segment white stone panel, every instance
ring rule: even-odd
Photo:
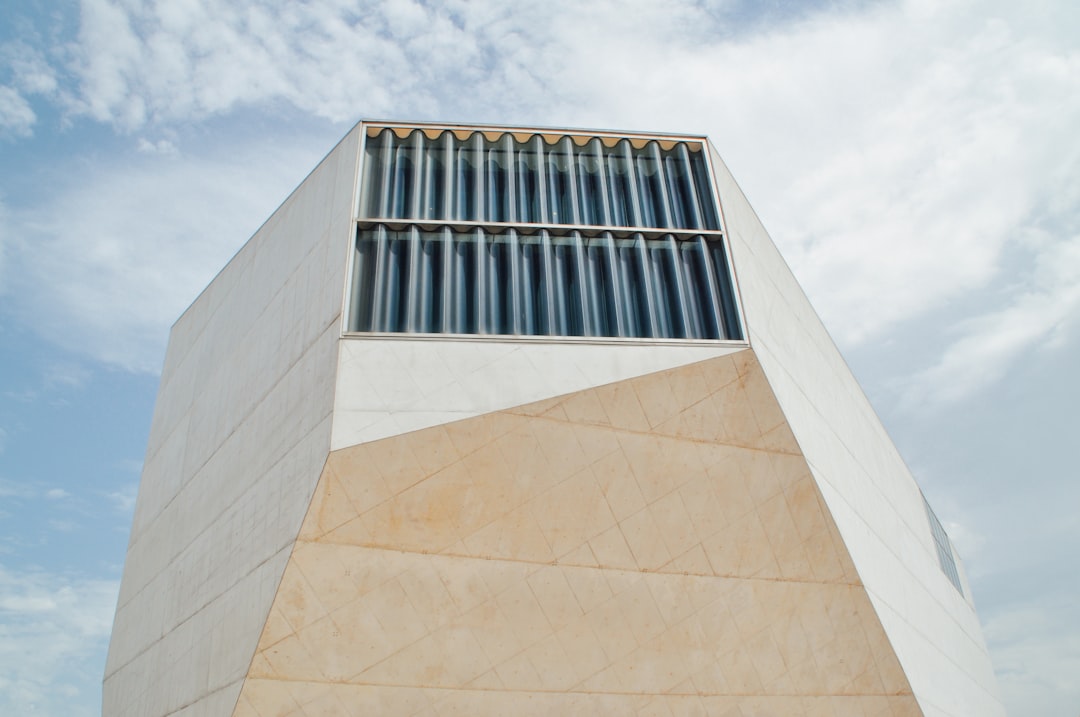
[[[103,702],[104,715],[230,715],[276,588],[329,449],[345,266],[341,260],[352,240],[354,186],[360,128],[348,134],[227,265],[174,326],[159,390],[106,669]]]
[[[819,484],[856,567],[917,698],[928,716],[1004,715],[997,685],[975,612],[940,570],[921,493],[862,391],[765,230],[715,151],[711,154],[750,341]]]
[[[333,450],[626,379],[731,353],[746,348],[742,343],[703,343],[698,345],[551,343],[536,341],[380,338],[347,337],[341,341],[331,446]]]

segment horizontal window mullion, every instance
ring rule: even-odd
[[[474,229],[482,229],[497,233],[512,229],[529,234],[547,230],[553,235],[567,235],[575,231],[590,236],[608,233],[621,237],[637,234],[641,234],[648,238],[657,238],[668,235],[691,238],[699,236],[714,237],[723,237],[723,232],[719,230],[682,229],[612,225],[563,224],[504,222],[492,222],[469,220],[408,220],[390,217],[365,217],[354,220],[362,231],[381,225],[396,230],[401,230],[411,227],[417,227],[425,231],[434,231],[444,227],[467,230]]]

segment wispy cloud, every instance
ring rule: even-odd
[[[1080,703],[1080,685],[1075,678],[1080,672],[1080,638],[1072,628],[1080,617],[1074,595],[1040,597],[991,617],[985,621],[984,633],[994,655],[995,667],[1007,704],[1024,708],[1020,714],[1041,715],[1064,715],[1075,713],[1075,706]],[[1073,705],[1072,712],[1063,711],[1063,705]]]
[[[107,497],[112,503],[117,510],[123,513],[131,513],[135,507],[138,485],[135,481],[124,485],[120,490],[107,494]]]
[[[0,242],[6,247],[8,262],[3,281],[9,291],[11,310],[42,335],[97,361],[135,371],[153,372],[159,368],[168,327],[302,174],[300,167],[318,157],[297,147],[269,153],[251,145],[233,147],[228,159],[201,156],[167,159],[163,163],[137,160],[115,164],[83,163],[45,195],[42,204],[7,212],[11,222],[0,227]],[[86,377],[84,367],[70,362],[49,365],[45,378],[48,385],[76,385]],[[64,271],[57,273],[57,257],[63,257]]]
[[[29,103],[16,89],[6,86],[0,86],[0,131],[5,131],[19,137],[25,137],[31,135],[31,130],[36,121],[36,115]]]
[[[996,382],[1024,352],[1052,348],[1080,321],[1080,236],[1064,241],[1044,241],[1037,249],[1034,269],[1029,277],[1011,277],[1012,284],[1003,306],[965,320],[954,328],[956,338],[935,365],[917,374],[908,385],[904,403],[909,407],[951,403],[966,397]]]
[[[93,699],[72,700],[73,696],[97,693],[104,668],[104,651],[111,625],[119,581],[85,579],[80,577],[42,572],[16,572],[0,567],[0,712],[7,714],[50,714],[93,715]]]
[[[78,388],[84,385],[91,376],[91,371],[83,365],[69,361],[49,361],[43,369],[43,386],[46,390],[61,388]]]
[[[55,69],[48,63],[41,52],[25,42],[0,43],[0,137],[6,135],[22,138],[30,136],[38,118],[28,98],[34,95],[54,96],[58,87]]]

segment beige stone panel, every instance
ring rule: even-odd
[[[553,630],[559,630],[583,616],[584,612],[564,574],[564,569],[553,566],[541,568],[529,576],[526,581],[540,605]]]
[[[670,555],[674,557],[685,553],[701,542],[696,532],[680,491],[673,491],[649,505],[649,511],[660,532],[663,541]],[[696,475],[696,482],[704,481],[704,470]]]
[[[738,381],[729,384],[711,394],[707,400],[711,401],[715,406],[720,419],[715,428],[713,440],[717,442],[741,446],[756,447],[761,435],[752,407],[749,402],[745,385],[746,377],[740,377]]]
[[[296,568],[304,579],[304,584],[317,599],[326,612],[332,612],[354,599],[356,595],[356,588],[351,579],[350,570],[339,558],[339,553],[343,552],[335,546],[324,546],[316,544],[299,543],[293,554],[290,564]],[[304,625],[296,625],[297,629]]]
[[[333,455],[356,452],[364,456],[361,465],[367,465],[367,470],[348,476],[350,480],[364,479],[364,475],[369,469],[378,471],[390,493],[394,495],[409,487],[423,478],[424,474],[408,441],[391,439],[368,443],[336,451]]]
[[[786,479],[810,480],[800,456],[778,456],[751,449],[573,424],[549,416],[569,416],[560,406],[569,406],[584,395],[602,393],[610,403],[630,400],[616,385],[543,402],[541,417],[503,412],[335,452],[318,498],[320,508],[327,491],[343,491],[362,515],[339,525],[317,539],[386,546],[423,552],[446,552],[543,562],[583,553],[588,563],[659,571],[703,540],[717,561],[710,569],[723,575],[746,574],[802,578],[835,575],[836,560],[829,564],[828,541],[819,538],[811,551],[784,543],[775,549],[760,542],[761,520],[745,516],[786,489]],[[711,399],[728,414],[747,415],[744,383],[760,373],[753,362],[742,359],[740,376],[732,357],[724,358],[633,380],[633,404],[641,409],[643,396],[664,396],[664,416],[672,410],[673,383],[708,385],[711,370],[724,375]],[[455,436],[474,435],[466,427],[474,423],[488,444],[473,443],[468,454],[455,447]],[[799,513],[799,535],[821,524],[820,503],[814,500],[808,517]],[[611,515],[621,522],[620,531],[633,560],[628,562],[616,535],[608,532]],[[312,538],[311,522],[322,527],[324,510],[309,517],[303,537]],[[407,487],[387,500],[390,483]],[[734,392],[727,405],[716,397],[723,392]],[[596,394],[586,407],[604,403]],[[713,426],[724,422],[714,411]],[[341,523],[342,514],[334,513],[333,523]],[[531,518],[519,509],[526,505]]]
[[[711,396],[704,396],[700,401],[689,406],[678,414],[655,428],[653,433],[697,441],[714,442],[719,435],[718,427],[724,418]]]
[[[589,541],[589,545],[598,565],[603,568],[618,569],[636,569],[637,565],[635,558],[620,527],[616,526]]]
[[[633,556],[635,568],[646,570],[656,570],[670,561],[672,557],[665,546],[661,530],[653,518],[651,510],[644,509],[620,522],[619,527]]]
[[[610,599],[614,595],[602,571],[588,568],[564,566],[561,571],[572,591],[582,611],[589,612]]]
[[[300,713],[329,713],[347,703],[338,691],[352,683],[372,706],[409,686],[414,700],[363,714],[493,714],[525,704],[541,713],[801,714],[827,707],[869,714],[909,709],[888,695],[910,696],[910,690],[795,443],[771,449],[759,439],[786,426],[750,351],[735,355],[336,452],[330,457],[267,623],[236,713],[259,714],[257,690],[271,695],[275,680],[304,686],[304,693],[288,692]],[[877,702],[810,700],[807,695],[872,695]],[[565,702],[566,692],[589,693]]]
[[[597,636],[592,620],[588,617],[583,616],[561,629],[556,636],[566,655],[567,660],[575,676],[575,685],[579,685],[608,666],[609,660]]]
[[[695,545],[685,553],[675,558],[664,567],[661,572],[688,575],[711,575],[715,574],[701,543]]]
[[[492,443],[499,434],[498,429],[503,426],[498,420],[499,414],[486,414],[462,421],[446,424],[444,428],[449,438],[460,456],[466,456],[483,447]]]
[[[668,373],[667,378],[670,389],[683,410],[698,403],[707,395],[737,380],[739,376],[734,358],[735,354],[722,357],[727,360],[691,364]]]
[[[637,642],[630,628],[629,619],[618,601],[611,599],[594,608],[589,614],[589,620],[595,632],[598,641],[610,664],[630,654],[637,646]],[[614,689],[621,688],[621,683],[614,682]]]
[[[242,715],[255,715],[259,717],[274,717],[303,714],[299,705],[292,698],[288,682],[273,680],[249,679],[238,701],[238,707],[234,714],[238,717]]]
[[[568,422],[580,425],[597,425],[610,426],[607,413],[596,390],[590,389],[561,398],[559,404],[562,409],[562,414]]]
[[[557,638],[554,634],[547,637],[528,648],[525,653],[536,670],[539,677],[542,689],[557,692],[569,691],[578,681],[576,674],[571,665],[568,656]]]
[[[479,644],[490,664],[498,666],[507,662],[520,653],[528,646],[518,635],[509,619],[493,598],[478,606],[466,614],[458,623],[470,629]]]
[[[275,605],[295,632],[324,617],[328,614],[319,597],[304,576],[298,564],[290,559],[282,578],[275,601]]]
[[[541,677],[526,653],[522,651],[495,667],[494,671],[504,685],[519,685],[518,692],[522,689],[531,690],[541,689]]]
[[[500,556],[507,559],[527,561],[533,563],[546,563],[554,561],[555,555],[538,521],[534,516],[530,506],[524,505],[516,508],[464,538],[462,544],[465,549],[460,552],[454,549],[453,553],[477,556]]]
[[[467,626],[455,623],[439,629],[416,642],[406,646],[360,673],[352,681],[362,683],[425,686],[460,687],[473,680],[492,668],[479,643]]]
[[[345,482],[339,482],[356,514],[361,514],[389,499],[393,494],[377,468],[367,447],[362,445],[332,453],[327,461],[328,467],[336,476],[346,476]]]
[[[347,499],[340,499],[345,493],[331,464],[331,457],[324,469],[304,522],[300,538],[314,538],[332,530],[356,517],[358,513],[353,504]]]
[[[705,481],[689,482],[683,489],[687,498],[685,502],[700,536],[704,539],[719,532],[724,527],[755,510],[754,497],[750,490],[750,484],[759,477],[744,473],[740,456],[745,450],[728,446],[705,444],[697,444],[700,459],[706,470]]]
[[[284,616],[281,607],[274,605],[269,614],[263,630],[259,644],[257,649],[262,649],[271,645],[293,634],[293,629]]]
[[[784,422],[759,437],[755,444],[758,449],[775,453],[784,453],[794,455],[801,455],[801,451],[789,424]]]
[[[679,440],[648,434],[623,432],[618,435],[621,450],[634,476],[646,505],[676,489],[703,468],[690,446]]]
[[[306,650],[299,637],[293,635],[257,652],[249,669],[249,676],[253,676],[279,680],[303,679],[320,680],[326,679],[315,666],[312,657]]]
[[[732,576],[746,576],[775,579],[780,577],[779,567],[776,561],[763,524],[757,512],[751,512],[704,541],[703,546],[715,573],[719,575]]]
[[[398,576],[397,580],[410,604],[415,608],[427,631],[431,631],[449,622],[457,612],[455,603],[452,597],[435,566],[429,563],[420,563]]]
[[[637,393],[629,382],[624,381],[592,389],[604,410],[605,414],[605,424],[617,428],[627,431],[644,433],[649,431],[651,427],[638,398]]]
[[[805,467],[805,463],[801,458],[753,450],[745,450],[734,453],[734,461],[738,470],[743,476],[755,506],[760,507],[774,497],[782,493],[785,486],[789,482],[791,470],[795,466],[789,466],[785,463],[801,464]]]
[[[531,502],[529,509],[537,519],[550,549],[556,558],[561,558],[614,525],[616,520],[591,468],[585,465],[577,472],[538,496]]]
[[[665,372],[658,375],[648,375],[633,379],[629,383],[633,388],[650,428],[654,429],[679,413],[684,409],[673,392],[668,380],[670,374]]]
[[[566,418],[562,406],[567,397],[563,396],[557,396],[538,401],[506,409],[506,412],[526,416],[548,416]]]
[[[624,519],[644,508],[646,504],[626,455],[620,450],[611,453],[596,461],[592,467],[594,477],[608,504],[609,509],[618,520]]]

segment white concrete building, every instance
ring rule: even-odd
[[[991,716],[1005,714],[960,561],[846,365],[719,156],[704,137],[362,121],[342,140],[200,295],[171,330],[103,683],[105,716],[564,714],[857,715]]]

